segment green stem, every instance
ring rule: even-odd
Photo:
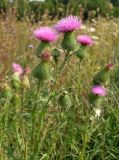
[[[21,128],[21,133],[23,142],[25,147],[24,150],[24,159],[26,160],[27,158],[27,141],[25,136],[24,125],[24,119],[22,119]],[[22,88],[21,93],[22,94],[21,101],[21,115],[23,113],[24,105],[24,97],[25,99],[24,95],[25,97],[25,92],[24,88]]]
[[[54,98],[53,93],[54,92],[59,76],[60,78],[60,74],[66,63],[70,56],[67,54],[65,54],[65,56],[64,60],[60,66],[58,72],[56,74],[55,82],[53,88],[49,97],[45,105],[46,107],[53,96]]]
[[[40,84],[38,82],[37,93],[36,91],[35,101],[33,106],[32,115],[32,126],[31,139],[31,146],[33,146],[34,139],[34,135],[35,123],[35,115],[37,107],[37,100],[40,89]]]
[[[25,93],[24,88],[22,88],[21,93],[21,114],[23,112],[24,106],[24,91]]]
[[[48,98],[48,99],[45,104],[42,111],[39,116],[40,117],[40,121],[42,122],[47,111],[49,102],[50,101],[52,97],[54,97],[53,93],[55,89],[57,82],[61,72],[65,65],[69,57],[68,58],[68,54],[65,54],[65,56],[64,60],[59,68],[58,72],[56,74],[55,82],[53,88],[49,97]],[[40,144],[39,145],[40,139],[40,126],[41,128],[40,124],[39,127],[38,132],[39,130],[38,135],[38,137],[36,145],[34,148],[34,154],[32,155],[32,159],[37,155],[39,150]]]
[[[85,132],[83,136],[83,140],[82,149],[80,156],[80,160],[85,160],[86,153],[87,141],[88,139],[86,131]]]

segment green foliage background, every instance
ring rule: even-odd
[[[45,0],[45,2],[29,2],[29,0],[14,0],[13,3],[10,3],[9,0],[0,0],[0,11],[6,13],[11,7],[15,9],[17,13],[18,18],[22,18],[26,16],[26,15],[28,16],[33,14],[37,15],[35,17],[39,16],[38,15],[42,16],[46,11],[47,10],[50,16],[53,18],[57,16],[59,17],[63,16],[67,14],[72,14],[79,15],[79,13],[83,8],[84,13],[86,12],[93,11],[98,12],[97,15],[100,14],[106,16],[108,15],[119,16],[119,0],[74,0],[76,1],[68,0]]]

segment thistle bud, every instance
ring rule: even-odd
[[[30,88],[30,83],[28,78],[25,74],[22,79],[22,87],[28,89]]]
[[[12,95],[12,92],[10,86],[6,83],[5,82],[2,86],[1,93],[2,98],[4,98],[11,99]]]
[[[19,75],[16,71],[12,76],[11,79],[11,83],[12,87],[16,89],[20,88],[21,84],[20,76]]]
[[[78,45],[73,32],[66,32],[64,33],[64,37],[62,43],[63,44],[61,44],[63,49],[69,51],[74,51],[78,49]]]
[[[80,47],[80,49],[75,52],[75,54],[78,58],[82,60],[85,56],[86,52],[86,50],[85,46],[83,47],[84,46]]]
[[[65,106],[70,107],[71,105],[71,100],[68,94],[66,92],[61,95],[60,96],[58,101],[60,105],[64,107]]]
[[[42,54],[41,57],[41,62],[34,68],[33,73],[34,77],[36,78],[41,82],[43,82],[49,79],[51,75],[51,69],[50,58],[51,56],[49,52],[46,52]]]
[[[53,49],[52,54],[53,60],[56,62],[54,63],[58,63],[58,59],[60,56],[60,51],[57,49]]]
[[[107,71],[110,71],[113,65],[111,64],[109,64],[107,65],[96,74],[93,79],[93,84],[95,85],[99,85],[104,83],[108,83],[109,79],[109,72]]]

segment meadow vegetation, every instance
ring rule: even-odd
[[[80,29],[76,31],[76,35],[86,34],[92,37],[94,44],[87,48],[87,52],[82,61],[74,54],[62,69],[57,81],[54,86],[57,66],[56,59],[51,60],[51,76],[47,82],[41,83],[40,88],[39,89],[37,81],[33,76],[33,70],[40,60],[36,55],[36,49],[40,42],[35,37],[33,33],[34,30],[42,26],[52,26],[57,23],[58,20],[50,20],[46,17],[41,21],[37,23],[33,23],[28,19],[21,21],[17,21],[15,16],[9,13],[4,20],[3,16],[0,17],[0,159],[3,160],[119,160],[119,96],[118,98],[119,90],[119,18],[97,18],[83,23]],[[107,93],[104,97],[99,97],[99,101],[92,103],[90,102],[89,97],[93,83],[94,74],[95,75],[108,64],[114,64],[107,79],[109,82],[104,84]],[[23,68],[28,69],[28,73],[23,81],[19,85],[14,86],[13,80],[14,81],[12,65],[14,63],[20,64]],[[58,64],[62,64],[65,54],[60,46],[63,36],[61,33],[57,41],[51,44],[51,50],[59,48],[60,56],[58,59]],[[64,95],[67,95],[65,101],[59,102]],[[52,99],[48,97],[52,94]]]
[[[10,10],[12,9],[12,10],[16,15],[17,19],[20,20],[25,18],[28,17],[31,19],[33,18],[33,21],[37,21],[42,19],[42,15],[44,17],[49,16],[50,19],[53,19],[57,17],[59,18],[70,14],[79,15],[83,17],[84,19],[88,19],[90,17],[96,17],[100,15],[105,16],[110,16],[119,17],[119,0],[76,0],[75,1],[69,0],[44,0],[44,2],[43,2],[36,0],[0,0],[0,13],[6,13]]]

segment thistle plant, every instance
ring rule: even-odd
[[[77,41],[76,40],[74,30],[79,29],[81,25],[81,23],[79,19],[78,21],[78,17],[74,16],[69,16],[59,21],[55,27],[58,32],[60,32],[64,33],[64,35],[63,39],[62,44],[61,43],[63,49],[67,51],[67,52],[74,51],[77,49],[78,49]]]
[[[37,39],[41,41],[41,42],[37,49],[36,54],[39,58],[39,64],[34,68],[32,73],[34,77],[37,81],[37,91],[35,101],[35,105],[33,106],[32,117],[32,138],[31,143],[34,139],[36,118],[36,111],[38,111],[38,104],[39,98],[42,99],[42,89],[45,83],[46,86],[51,79],[52,78],[53,79],[53,83],[51,87],[50,89],[49,87],[48,97],[46,97],[45,102],[41,105],[43,105],[43,109],[41,111],[41,117],[39,117],[42,122],[45,117],[46,113],[50,105],[53,105],[54,102],[58,100],[59,105],[63,107],[70,108],[72,104],[71,99],[68,92],[66,87],[62,92],[62,87],[58,89],[57,90],[57,85],[62,75],[62,72],[67,64],[68,64],[73,57],[73,56],[77,56],[76,51],[78,51],[80,47],[85,46],[91,45],[93,43],[91,38],[87,36],[88,37],[85,36],[80,45],[78,40],[76,38],[75,34],[75,30],[79,29],[81,26],[81,21],[77,19],[79,18],[74,16],[69,16],[59,21],[54,27],[55,28],[46,27],[42,27],[34,31],[34,34]],[[59,33],[63,33],[63,39],[61,43],[61,47],[56,46],[52,48],[50,44],[51,42],[56,41],[57,38]],[[36,146],[37,150],[36,152],[33,148],[36,147],[32,145],[32,149],[34,152],[31,156],[32,160],[39,149],[39,145]],[[53,60],[54,62],[54,69],[52,69],[53,67]],[[41,92],[39,95],[39,87]],[[52,73],[54,70],[55,74]],[[54,75],[54,77],[51,76]]]

